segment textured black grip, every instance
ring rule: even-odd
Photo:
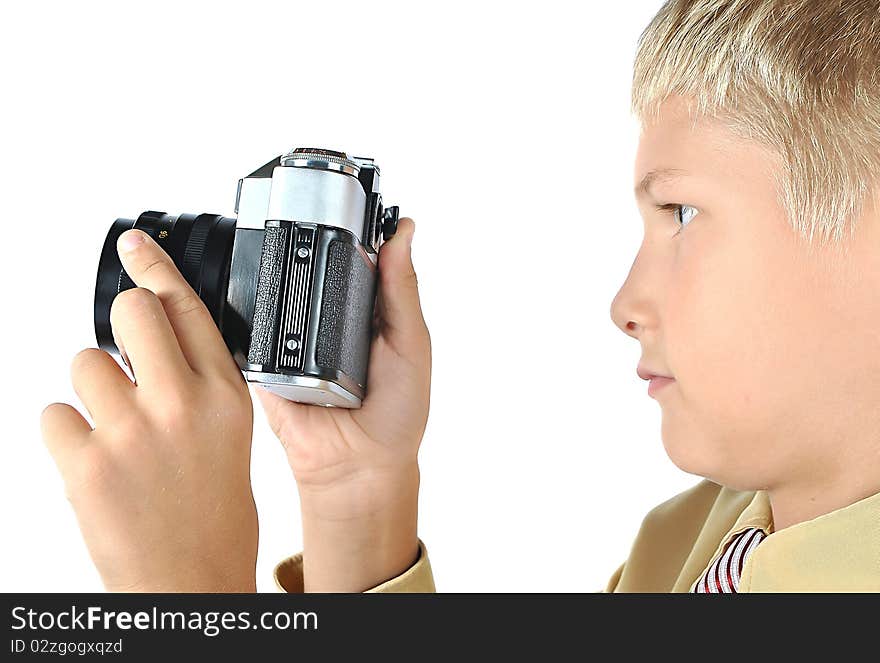
[[[274,342],[278,327],[280,286],[283,276],[283,266],[289,228],[285,226],[267,226],[264,235],[256,294],[251,340],[248,357],[248,363],[257,365],[274,366]]]
[[[370,344],[376,272],[368,266],[352,244],[335,240],[330,243],[324,285],[316,352],[316,363],[321,366],[336,369],[347,374],[364,388],[366,383]]]

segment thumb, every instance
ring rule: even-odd
[[[302,435],[304,429],[307,423],[309,404],[294,402],[273,393],[261,386],[249,383],[251,393],[256,395],[262,406],[268,423],[274,434],[278,437],[286,450],[293,440]]]
[[[377,298],[377,307],[384,325],[390,328],[393,333],[407,336],[424,330],[425,324],[420,303],[417,278],[412,261],[411,248],[415,225],[411,218],[405,217],[399,219],[396,233],[380,247],[378,263],[379,275],[379,290]]]

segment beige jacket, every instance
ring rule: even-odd
[[[880,592],[880,492],[845,507],[775,532],[769,500],[765,491],[735,491],[704,479],[699,483],[653,508],[644,518],[627,559],[614,571],[602,592],[690,592],[696,582],[721,553],[729,540],[748,527],[761,527],[770,534],[749,554],[742,571],[738,592]],[[425,544],[419,540],[420,557],[406,572],[366,591],[373,592],[435,592],[434,582]],[[275,569],[275,580],[280,591],[303,592],[301,553],[284,560]]]

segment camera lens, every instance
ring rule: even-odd
[[[117,254],[116,241],[124,231],[133,228],[146,232],[169,254],[177,268],[206,305],[218,327],[223,331],[223,317],[236,224],[236,219],[210,214],[173,216],[155,211],[146,211],[136,219],[118,219],[113,223],[104,243],[99,262],[96,284],[94,310],[95,331],[99,347],[110,352],[119,352],[113,340],[110,322],[110,311],[113,300],[118,293],[136,286],[123,269]]]

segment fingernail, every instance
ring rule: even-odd
[[[412,245],[414,235],[415,231],[415,226],[413,225],[412,229],[407,238],[407,242],[409,247],[413,246]]]
[[[118,240],[118,247],[121,252],[128,252],[133,250],[143,243],[145,236],[140,230],[128,230],[121,234]]]

